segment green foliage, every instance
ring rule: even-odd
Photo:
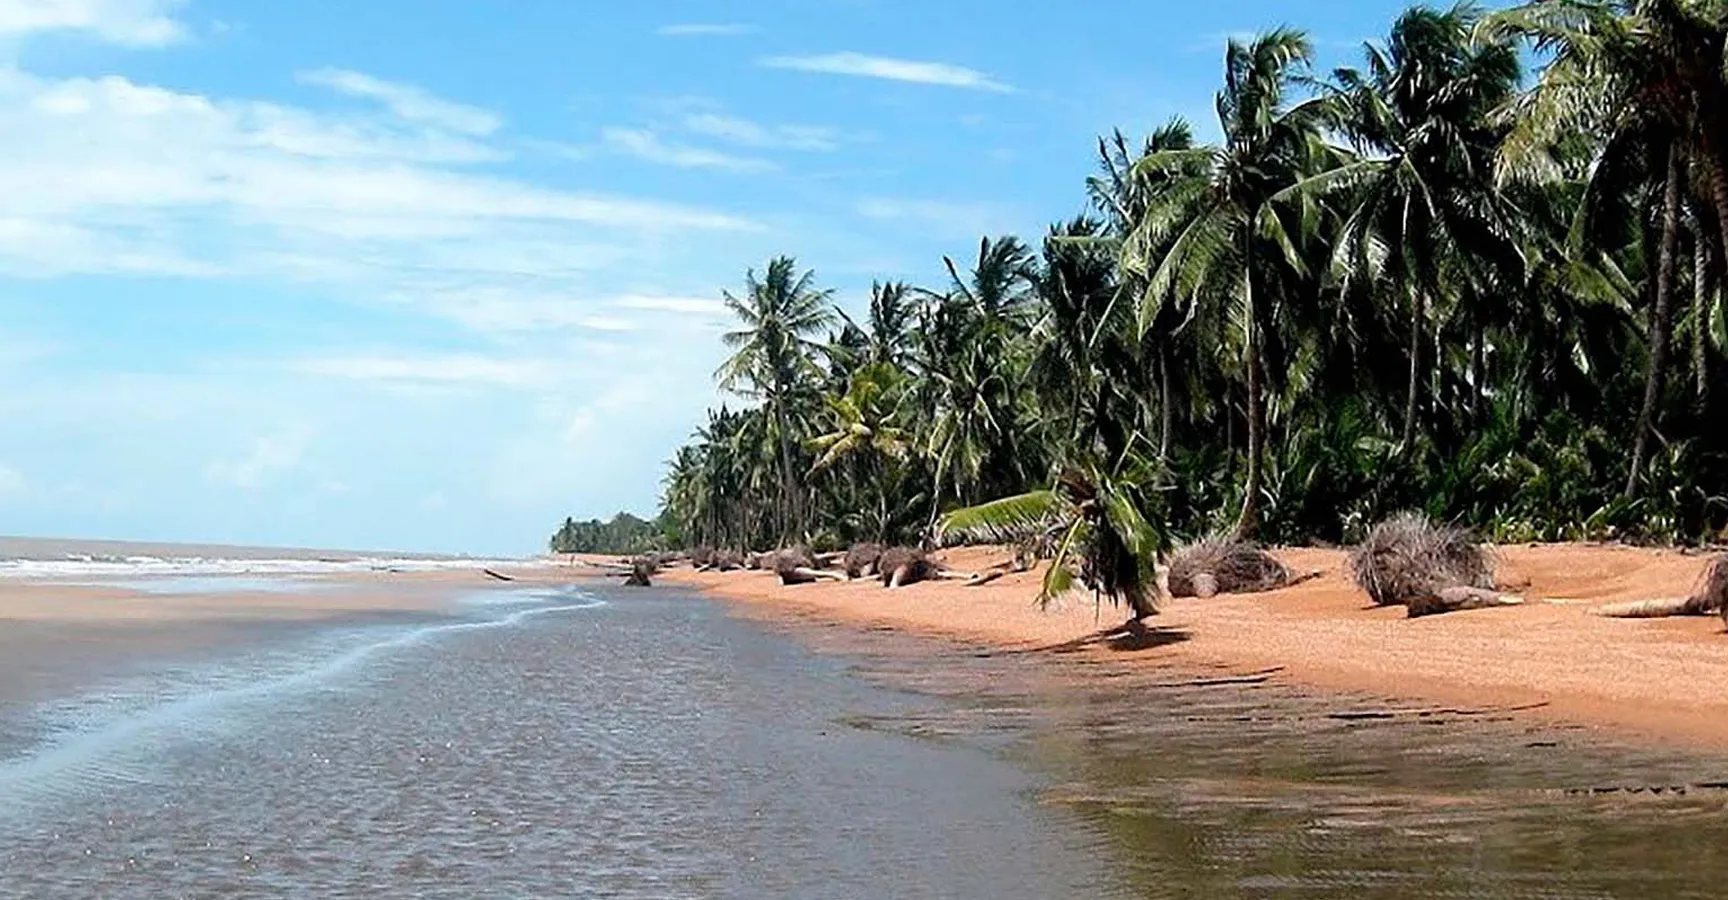
[[[759,549],[798,539],[818,545],[1033,538],[1054,561],[1044,597],[1083,585],[1142,612],[1152,608],[1150,562],[1168,539],[1256,531],[1267,542],[1354,541],[1386,516],[1412,509],[1502,540],[1614,539],[1675,542],[1718,540],[1728,521],[1728,381],[1723,372],[1728,203],[1728,23],[1717,4],[1686,0],[1537,0],[1507,11],[1409,9],[1354,67],[1316,79],[1306,36],[1288,28],[1228,44],[1216,107],[1220,143],[1204,146],[1179,119],[1137,142],[1117,132],[1098,141],[1098,172],[1084,186],[1095,213],[1056,224],[1037,245],[1012,236],[984,237],[966,260],[942,255],[938,288],[878,281],[863,310],[840,311],[812,276],[781,257],[726,302],[738,321],[719,383],[749,405],[720,408],[669,463],[661,531],[684,543]],[[1542,65],[1526,86],[1518,68],[1521,57]]]
[[[553,554],[596,553],[627,555],[665,548],[667,542],[661,523],[642,519],[627,512],[619,512],[609,522],[596,519],[578,522],[568,517],[549,540],[549,549]]]

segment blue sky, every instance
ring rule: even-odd
[[[720,293],[775,253],[793,253],[851,306],[877,277],[937,283],[942,253],[965,255],[983,232],[1032,234],[1081,210],[1095,135],[1117,126],[1132,134],[1183,114],[1206,136],[1224,39],[1287,22],[1310,30],[1327,65],[1355,61],[1360,41],[1380,34],[1401,5],[1392,2],[1026,3],[884,0],[605,3],[594,0],[298,0],[0,0],[0,408],[0,533],[503,553],[535,552],[559,518],[654,510],[662,464],[716,399]]]

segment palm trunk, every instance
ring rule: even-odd
[[[779,431],[778,440],[782,474],[782,520],[781,535],[783,543],[792,541],[800,530],[801,510],[802,505],[793,468],[793,462],[788,423],[783,400],[776,400],[775,405],[775,414]]]
[[[1423,326],[1426,315],[1426,294],[1418,289],[1412,291],[1412,319],[1409,346],[1409,377],[1400,442],[1400,452],[1408,452],[1414,440],[1421,372],[1421,348],[1424,331]]]
[[[1160,421],[1159,459],[1167,462],[1173,427],[1173,403],[1171,393],[1170,377],[1166,350],[1161,347],[1157,354],[1157,362],[1159,370]]]
[[[1623,493],[1623,499],[1630,500],[1636,495],[1639,477],[1648,451],[1666,371],[1671,329],[1671,306],[1676,264],[1682,172],[1681,150],[1677,142],[1670,147],[1664,192],[1655,289],[1649,328],[1651,345],[1645,375],[1645,390],[1636,428],[1631,467]]]
[[[1254,538],[1260,524],[1260,497],[1263,475],[1262,468],[1264,444],[1263,425],[1263,388],[1261,376],[1260,339],[1252,285],[1252,252],[1244,255],[1249,264],[1244,271],[1246,355],[1248,453],[1243,503],[1235,529],[1236,539],[1245,541]]]
[[[1486,366],[1485,329],[1479,304],[1473,304],[1472,317],[1472,325],[1473,329],[1471,355],[1471,392],[1469,400],[1469,410],[1472,423],[1479,427],[1485,418],[1486,374]]]
[[[1710,313],[1709,303],[1710,279],[1709,234],[1701,217],[1694,217],[1695,234],[1693,261],[1694,265],[1691,351],[1696,399],[1701,403],[1708,391],[1706,339]]]

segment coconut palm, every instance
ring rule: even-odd
[[[1479,13],[1469,5],[1442,12],[1418,6],[1398,17],[1384,46],[1365,46],[1366,70],[1339,69],[1331,95],[1341,127],[1363,158],[1305,181],[1300,188],[1345,191],[1346,220],[1333,240],[1331,272],[1343,288],[1397,293],[1406,303],[1409,372],[1398,445],[1407,451],[1415,438],[1420,387],[1425,377],[1422,351],[1436,300],[1449,296],[1470,296],[1445,283],[1448,274],[1472,279],[1491,266],[1516,274],[1521,259],[1514,211],[1493,187],[1490,172],[1499,135],[1489,117],[1512,97],[1520,74],[1516,53],[1508,43],[1472,39]]]
[[[1643,397],[1636,425],[1632,461],[1622,495],[1628,501],[1634,496],[1648,450],[1668,366],[1682,191],[1689,162],[1696,166],[1700,184],[1717,221],[1728,221],[1728,34],[1728,11],[1715,0],[1536,0],[1486,18],[1483,30],[1524,36],[1550,58],[1537,85],[1511,105],[1512,127],[1503,150],[1502,166],[1508,175],[1550,179],[1565,171],[1566,153],[1577,153],[1580,142],[1595,142],[1591,178],[1594,196],[1601,196],[1602,173],[1618,173],[1617,159],[1638,144],[1658,143],[1661,174],[1651,179],[1661,195]],[[1723,249],[1728,252],[1728,230],[1719,230]]]
[[[778,449],[781,500],[780,539],[791,541],[803,527],[802,493],[793,454],[800,424],[796,418],[807,398],[804,389],[808,381],[820,375],[816,360],[822,349],[811,337],[835,321],[829,292],[816,287],[814,271],[797,272],[794,258],[785,255],[771,260],[762,278],[749,271],[743,296],[724,295],[725,306],[739,319],[740,327],[723,335],[722,341],[734,352],[716,374],[722,388],[762,402],[769,414],[775,444]]]
[[[1312,59],[1312,45],[1302,32],[1279,28],[1246,43],[1232,39],[1225,52],[1225,86],[1215,102],[1223,139],[1219,146],[1167,150],[1147,155],[1136,164],[1135,177],[1158,184],[1126,243],[1129,269],[1150,273],[1138,316],[1144,332],[1165,303],[1229,306],[1240,378],[1246,393],[1246,465],[1242,503],[1235,530],[1240,539],[1251,537],[1259,527],[1265,440],[1263,326],[1283,273],[1303,268],[1296,246],[1274,203],[1281,194],[1315,170],[1332,166],[1338,155],[1321,137],[1327,107],[1315,100],[1291,103],[1292,87]],[[1157,248],[1164,248],[1161,258],[1151,258]]]
[[[888,363],[872,363],[856,371],[845,394],[826,398],[829,422],[833,430],[809,440],[810,450],[820,454],[810,470],[813,475],[839,467],[851,466],[858,479],[871,483],[876,502],[872,517],[872,539],[878,542],[888,541],[889,524],[893,519],[891,483],[893,476],[891,467],[906,460],[912,448],[908,431],[899,425],[900,405],[904,401],[906,375]]]
[[[1113,473],[1105,473],[1095,463],[1065,466],[1051,487],[953,511],[941,518],[936,530],[939,539],[1005,543],[1035,537],[1055,548],[1037,598],[1041,608],[1082,585],[1093,591],[1095,603],[1107,598],[1114,605],[1128,605],[1133,623],[1157,613],[1159,592],[1155,563],[1165,544],[1163,531],[1140,513],[1135,494],[1145,486],[1145,466],[1126,456]]]

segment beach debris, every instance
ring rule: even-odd
[[[1684,616],[1704,616],[1720,614],[1728,626],[1728,553],[1714,558],[1701,577],[1692,594],[1682,598],[1665,598],[1604,605],[1595,611],[1597,615],[1614,618],[1658,618]]]
[[[782,550],[775,554],[773,566],[783,585],[809,584],[819,580],[845,580],[845,576],[841,573],[818,568],[814,557],[807,548],[797,547]]]
[[[884,552],[882,545],[874,543],[859,543],[850,548],[843,557],[842,566],[848,579],[874,576],[877,572],[877,565]]]
[[[688,551],[688,556],[694,567],[699,571],[705,571],[713,567],[716,555],[715,548],[708,546],[698,546]]]
[[[1493,590],[1467,586],[1454,586],[1412,598],[1406,605],[1408,618],[1414,618],[1458,611],[1520,605],[1524,602],[1522,598]]]
[[[716,552],[711,568],[714,570],[724,572],[740,570],[746,567],[747,559],[741,551],[727,549]]]
[[[1273,590],[1291,583],[1291,572],[1282,563],[1254,544],[1225,537],[1211,537],[1187,545],[1173,553],[1168,568],[1168,591],[1172,597],[1210,597],[1220,593],[1249,593]]]
[[[642,556],[632,559],[630,566],[630,571],[625,574],[623,585],[633,587],[648,587],[652,585],[652,578],[658,571],[658,559],[648,556]]]
[[[1494,591],[1493,557],[1463,530],[1435,524],[1419,514],[1405,513],[1374,526],[1363,543],[1351,552],[1351,566],[1355,581],[1378,606],[1404,605],[1415,616],[1513,603],[1487,600]],[[1453,588],[1479,589],[1480,594],[1447,591]]]
[[[877,574],[887,588],[896,588],[927,580],[958,580],[971,582],[981,578],[977,573],[952,571],[922,550],[906,547],[894,547],[883,551],[877,563]]]
[[[490,568],[483,568],[482,573],[498,581],[510,582],[517,581],[514,577],[502,574]]]

